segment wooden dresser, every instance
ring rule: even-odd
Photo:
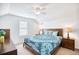
[[[67,48],[73,50],[75,50],[75,40],[73,39],[63,38],[62,47]]]
[[[15,46],[11,40],[10,37],[10,29],[1,29],[4,30],[6,32],[5,39],[5,40],[4,44],[0,44],[0,55],[17,55],[17,50]]]
[[[14,45],[12,41],[11,40],[9,41],[4,43],[2,47],[2,49],[0,49],[0,55],[17,55],[17,50]]]

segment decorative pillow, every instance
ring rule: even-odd
[[[52,35],[58,36],[58,31],[53,31]]]
[[[58,31],[50,31],[44,30],[43,33],[45,35],[52,35],[59,36],[59,35]]]
[[[46,35],[48,34],[48,31],[47,30],[43,30],[43,34]]]
[[[58,31],[57,37],[58,36],[60,36]]]

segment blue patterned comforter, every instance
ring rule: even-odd
[[[50,52],[56,47],[60,44],[61,40],[62,39],[58,36],[54,36],[42,35],[34,35],[36,36],[31,36],[27,38],[24,39],[24,42],[34,49],[36,51],[41,55],[50,55]]]

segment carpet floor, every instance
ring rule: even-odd
[[[57,55],[79,55],[79,51],[75,50],[75,51],[69,49],[63,48],[61,47],[56,54]],[[23,47],[22,43],[21,45],[17,45],[16,47],[18,52],[18,55],[34,55],[32,52],[27,49],[28,48]]]

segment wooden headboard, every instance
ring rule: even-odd
[[[3,30],[6,32],[5,38],[5,41],[9,41],[10,39],[10,29],[0,29]]]
[[[58,32],[59,36],[62,36],[63,37],[63,29],[62,28],[56,28],[56,29],[45,29],[45,30],[47,30],[47,31],[58,31],[59,33]],[[44,29],[43,30],[44,30]]]

